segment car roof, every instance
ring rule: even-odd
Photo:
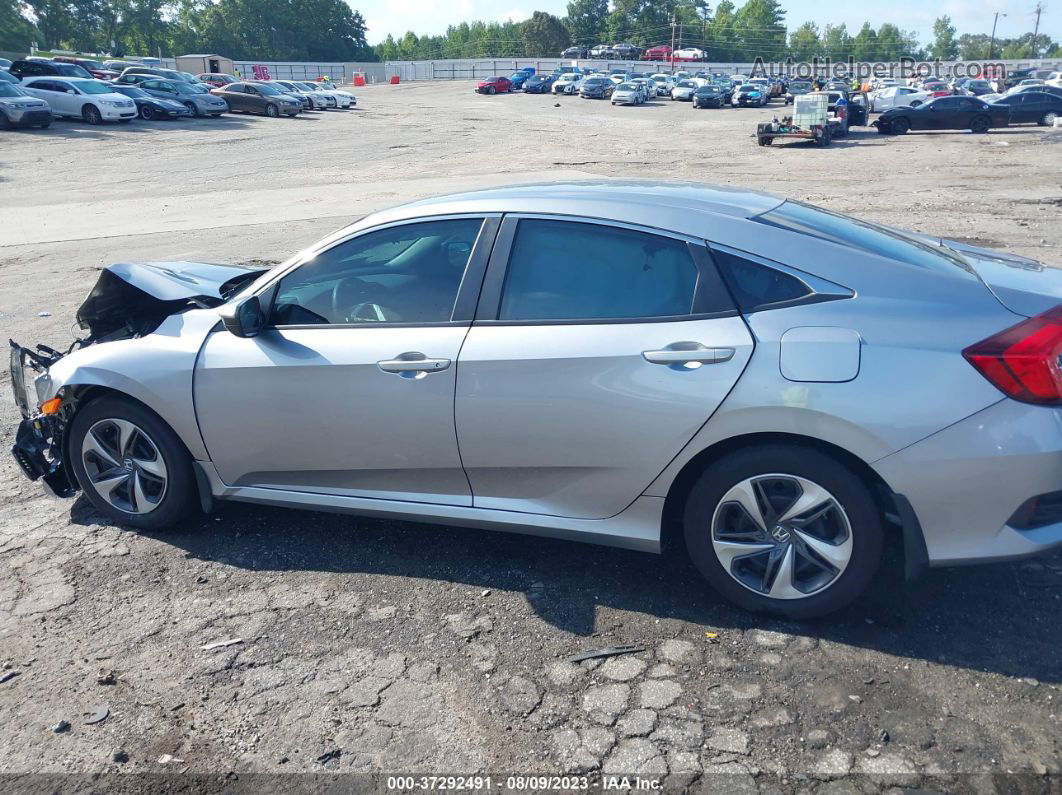
[[[109,84],[96,78],[86,78],[73,76],[69,76],[61,75],[40,75],[28,76],[23,79],[23,83],[41,80],[52,81],[58,79],[68,82],[76,83],[85,82],[92,82],[110,85]]]
[[[499,187],[433,197],[379,212],[356,223],[354,229],[434,214],[488,213],[511,212],[565,215],[651,226],[703,238],[709,231],[706,227],[754,217],[777,207],[784,202],[784,197],[728,186],[676,181],[598,179],[585,181],[536,183]]]

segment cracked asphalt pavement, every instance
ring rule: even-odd
[[[142,533],[110,525],[83,499],[64,501],[46,496],[5,457],[0,463],[0,781],[4,791],[56,791],[74,775],[138,773],[92,781],[110,789],[176,789],[200,774],[202,791],[255,780],[257,789],[327,787],[337,773],[585,774],[595,786],[610,774],[645,775],[671,791],[832,792],[911,790],[1043,793],[1057,791],[1062,759],[1062,556],[984,567],[938,570],[907,584],[894,547],[870,593],[849,609],[818,622],[787,622],[746,614],[715,597],[679,553],[656,556],[515,535],[232,504],[166,533]],[[251,118],[97,128],[59,121],[47,133],[5,134],[0,160],[0,332],[26,343],[66,344],[75,309],[103,265],[121,260],[176,259],[274,263],[372,208],[453,188],[555,176],[685,176],[771,189],[875,220],[998,245],[1050,261],[1062,260],[1054,204],[1062,189],[1043,169],[1062,140],[1055,132],[1023,127],[990,135],[866,136],[832,150],[759,149],[749,137],[757,111],[699,111],[663,102],[637,109],[546,97],[478,97],[463,84],[372,87],[359,93],[359,110],[291,121]],[[529,134],[544,142],[506,163],[485,163],[482,151]],[[625,644],[643,650],[572,664],[573,654]],[[11,444],[17,411],[8,399],[0,403],[0,442]],[[296,151],[327,152],[328,167],[307,171]],[[89,177],[103,162],[114,177],[106,187]],[[159,183],[157,152],[165,152],[172,174]],[[955,195],[975,195],[980,200],[955,213]],[[577,152],[561,153],[557,141],[578,139]]]

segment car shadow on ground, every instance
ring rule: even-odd
[[[177,530],[143,534],[183,550],[190,557],[259,572],[310,571],[380,575],[447,581],[477,588],[524,592],[536,615],[556,628],[586,638],[601,628],[596,625],[598,607],[629,611],[653,618],[678,620],[713,630],[763,628],[816,637],[901,657],[1052,682],[1062,681],[1058,639],[1062,615],[1062,554],[1035,562],[933,570],[911,584],[902,581],[903,562],[898,549],[891,550],[869,592],[848,609],[810,623],[754,615],[733,607],[709,590],[683,553],[672,551],[659,556],[531,536],[231,503],[211,515],[192,518]],[[86,526],[105,522],[82,496],[72,508],[73,521]]]
[[[130,135],[144,135],[162,132],[170,132],[177,129],[190,131],[198,127],[202,130],[223,128],[232,129],[246,127],[254,123],[231,114],[226,114],[218,118],[195,118],[165,119],[146,121],[138,118],[127,123],[115,122],[108,122],[98,125],[92,125],[78,119],[56,118],[48,129],[32,128],[21,128],[13,132],[52,137],[75,137],[83,139],[114,139]]]

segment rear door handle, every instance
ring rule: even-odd
[[[645,351],[641,354],[648,363],[667,365],[681,365],[691,363],[710,364],[726,362],[733,358],[735,352],[735,348],[709,348],[699,343],[683,342],[669,344],[665,349]]]
[[[395,359],[378,361],[377,366],[385,372],[414,377],[418,375],[446,370],[451,366],[451,360],[444,358],[429,358],[419,352],[407,352],[398,355]]]

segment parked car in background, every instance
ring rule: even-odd
[[[135,101],[116,92],[114,85],[92,78],[64,77],[34,77],[23,79],[22,85],[28,93],[47,102],[54,117],[79,118],[90,124],[101,124],[107,121],[129,122],[138,116]]]
[[[194,76],[189,73],[160,67],[144,66],[128,66],[121,74],[118,79],[121,82],[133,82],[125,79],[129,75],[151,75],[160,78],[183,83],[196,84],[201,82]]]
[[[1062,87],[1062,71],[1052,71],[1045,79],[1045,83],[1048,85],[1058,87]]]
[[[610,59],[616,56],[615,55],[614,51],[610,45],[606,44],[600,44],[595,46],[591,49],[589,54],[590,58],[599,59]]]
[[[0,58],[0,70],[8,70],[10,66],[14,63],[10,60],[5,58]]]
[[[119,76],[120,72],[109,69],[102,62],[90,59],[79,58],[70,56],[54,56],[53,61],[59,63],[72,63],[80,66],[91,74],[95,78],[106,80],[112,80]]]
[[[57,62],[43,59],[24,59],[14,61],[7,71],[21,80],[29,77],[46,76],[56,76],[83,79],[92,79],[92,75],[85,69],[77,64]]]
[[[795,96],[797,96],[809,93],[814,89],[810,81],[791,81],[788,85],[784,98],[785,104],[792,104]]]
[[[270,82],[287,93],[301,99],[304,105],[304,109],[310,110],[325,109],[331,106],[328,97],[322,92],[314,91],[305,87],[300,83],[295,81],[281,80],[275,80]]]
[[[629,43],[622,42],[614,45],[612,49],[615,57],[620,59],[629,60],[633,60],[638,59],[642,52],[642,48]]]
[[[869,97],[872,112],[881,112],[893,107],[907,106],[917,107],[933,98],[930,93],[913,87],[905,86],[896,86],[870,92]]]
[[[1009,120],[1010,124],[1035,123],[1044,126],[1052,126],[1057,118],[1062,117],[1062,95],[1050,93],[1046,91],[1024,91],[1019,93],[1006,96],[990,104],[994,107],[1006,107],[1009,111]]]
[[[330,108],[347,109],[356,106],[357,102],[355,95],[349,92],[335,88],[331,84],[314,82],[299,81],[298,84],[307,89],[322,94],[326,99]]]
[[[571,59],[583,59],[589,57],[589,50],[584,47],[574,46],[563,50],[560,54],[560,58]]]
[[[492,95],[498,93],[512,92],[512,84],[508,77],[500,76],[492,76],[480,81],[475,89],[477,93]]]
[[[216,96],[209,90],[204,87],[193,86],[183,81],[156,79],[139,82],[139,87],[151,96],[178,101],[184,105],[196,116],[210,115],[216,117],[230,110],[223,98]]]
[[[119,75],[127,68],[136,64],[120,60],[107,60],[103,62],[103,67],[108,70],[115,72]]]
[[[38,126],[42,129],[47,129],[51,124],[53,117],[47,101],[32,95],[19,85],[0,81],[0,125],[5,129],[20,127]]]
[[[643,54],[643,59],[649,61],[666,61],[671,58],[672,48],[668,43],[651,47],[645,50]]]
[[[568,95],[573,95],[578,93],[581,87],[581,84],[584,79],[583,75],[572,72],[568,72],[560,75],[554,82],[552,88],[553,94]]]
[[[310,111],[314,109],[314,101],[304,93],[290,89],[279,81],[273,80],[256,80],[252,79],[245,82],[255,85],[267,85],[275,88],[282,93],[298,101],[302,107],[302,111]]]
[[[980,79],[970,79],[966,81],[962,87],[968,94],[975,96],[981,96],[993,93],[993,89],[989,81]]]
[[[537,94],[550,93],[554,82],[553,75],[540,75],[536,74],[528,78],[524,85],[524,93],[533,94]]]
[[[692,105],[695,109],[704,108],[720,108],[724,107],[725,101],[725,95],[720,86],[713,84],[698,87],[694,92],[692,99]]]
[[[580,89],[580,95],[583,98],[598,99],[608,99],[612,97],[616,86],[605,75],[591,75],[583,80]]]
[[[525,83],[529,76],[528,72],[518,71],[511,74],[509,78],[512,90],[517,91],[522,90]]]
[[[133,100],[136,105],[139,117],[145,120],[164,119],[174,119],[184,117],[190,117],[196,115],[186,105],[175,99],[165,99],[148,93],[136,85],[124,84],[113,84],[114,91]]]
[[[1062,97],[1062,87],[1053,86],[1046,84],[1028,84],[1016,86],[1010,89],[1006,92],[1005,96],[1012,96],[1023,93],[1030,92],[1044,92],[1057,95]]]
[[[238,78],[228,74],[212,73],[203,73],[196,76],[200,81],[213,87],[218,87],[233,83],[238,82]]]
[[[674,77],[668,74],[658,73],[651,76],[651,78],[655,84],[657,96],[669,96],[676,83]]]
[[[274,118],[281,115],[298,116],[302,109],[302,103],[269,84],[252,84],[248,82],[239,82],[212,89],[209,93],[225,102],[230,110],[248,113],[261,114]]]
[[[884,111],[875,123],[879,133],[892,134],[903,134],[911,130],[970,130],[976,133],[984,133],[994,127],[1006,127],[1009,121],[1009,109],[1005,106],[986,103],[978,98],[970,96],[945,96],[930,100],[916,107],[897,107]]]
[[[612,105],[637,105],[645,102],[645,91],[641,86],[633,82],[624,82],[615,86],[611,99]]]
[[[672,58],[675,61],[690,62],[698,62],[707,60],[706,54],[703,50],[690,47],[686,48],[676,49],[673,53]]]
[[[765,90],[763,86],[755,82],[749,81],[736,88],[732,96],[731,104],[735,107],[761,107],[767,104],[768,98]]]
[[[0,68],[0,83],[19,84],[20,82],[19,78],[8,71]]]
[[[693,94],[700,85],[692,79],[685,79],[679,81],[672,90],[670,98],[674,101],[692,101]]]
[[[632,77],[629,82],[633,82],[642,88],[644,98],[643,102],[657,97],[657,84],[647,76],[640,76],[638,77]]]

